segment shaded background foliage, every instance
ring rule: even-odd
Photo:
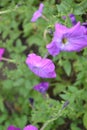
[[[26,57],[29,53],[33,52],[39,55],[43,56],[47,53],[46,46],[52,39],[52,33],[54,30],[54,23],[59,22],[71,27],[71,22],[68,16],[71,13],[75,14],[77,21],[86,22],[87,18],[87,0],[37,0],[39,1],[33,0],[4,0],[6,1],[0,0],[0,12],[7,10],[13,10],[8,13],[0,13],[0,47],[5,47],[5,52],[4,57],[8,58],[13,59],[14,62],[0,62],[0,130],[6,130],[8,125],[13,124],[18,127],[23,128],[27,124],[31,123],[35,125],[39,128],[48,120],[55,116],[61,108],[63,103],[68,100],[69,104],[66,109],[62,112],[61,117],[49,125],[47,126],[46,130],[63,130],[61,129],[68,130],[87,130],[87,48],[78,53],[72,52],[73,53],[63,52],[54,58],[50,56],[48,57],[54,61],[56,67],[57,77],[56,79],[44,79],[50,82],[50,87],[47,93],[48,93],[49,98],[45,99],[41,94],[33,90],[33,86],[39,83],[42,79],[34,75],[28,68],[25,63]],[[49,22],[45,21],[46,20],[40,18],[36,23],[31,23],[30,21],[33,14],[37,9],[41,1],[45,6],[43,14],[49,19]],[[34,104],[33,109],[29,101],[29,97],[34,99]],[[65,20],[62,19],[62,16],[67,16],[67,19]],[[49,33],[45,34],[47,30]]]

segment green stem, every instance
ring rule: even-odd
[[[3,57],[2,56],[1,60],[14,63],[16,62],[14,60]]]
[[[13,8],[15,9],[10,9],[2,11],[0,11],[0,14],[9,13],[13,11],[16,11],[17,7]]]
[[[50,20],[46,18],[47,17],[43,15],[41,17],[46,21],[48,22]]]
[[[57,115],[57,116],[50,120],[49,120],[45,123],[44,124],[40,130],[44,130],[47,126],[47,125],[55,120],[57,120],[61,115],[62,109],[60,109]]]

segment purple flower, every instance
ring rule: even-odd
[[[69,16],[72,23],[72,25],[76,25],[77,23],[76,19],[74,14],[70,14]]]
[[[49,53],[54,56],[58,54],[62,51],[65,51],[70,52],[74,51],[78,52],[79,51],[85,47],[87,46],[87,38],[86,29],[85,27],[80,25],[80,23],[79,21],[76,25],[70,28],[67,28],[66,26],[59,24],[55,24],[55,30],[53,39],[51,43],[46,46],[46,49],[47,47]]]
[[[12,125],[8,127],[7,130],[22,130],[20,128],[16,128],[16,127]]]
[[[44,58],[41,57],[33,53],[31,54],[29,54],[26,60],[26,63],[32,72],[36,74],[38,76],[44,78],[55,78],[56,77],[55,68],[54,64],[53,63],[50,59]]]
[[[38,18],[42,16],[42,13],[44,5],[41,3],[38,10],[34,12],[36,13],[33,14],[33,16],[31,20],[31,22],[35,22]]]
[[[4,50],[4,48],[0,48],[0,62],[4,53],[5,48]]]
[[[42,82],[34,86],[34,90],[35,90],[43,94],[46,93],[47,90],[49,86],[49,83],[47,82]]]
[[[32,125],[28,125],[22,130],[38,130],[38,128]]]

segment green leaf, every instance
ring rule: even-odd
[[[71,70],[71,65],[69,61],[67,60],[65,61],[63,61],[63,67],[67,75],[70,76]]]
[[[87,112],[86,112],[83,117],[83,123],[86,129],[87,129]]]

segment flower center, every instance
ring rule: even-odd
[[[68,40],[66,39],[68,38],[63,38],[62,41],[63,44],[66,44]]]

